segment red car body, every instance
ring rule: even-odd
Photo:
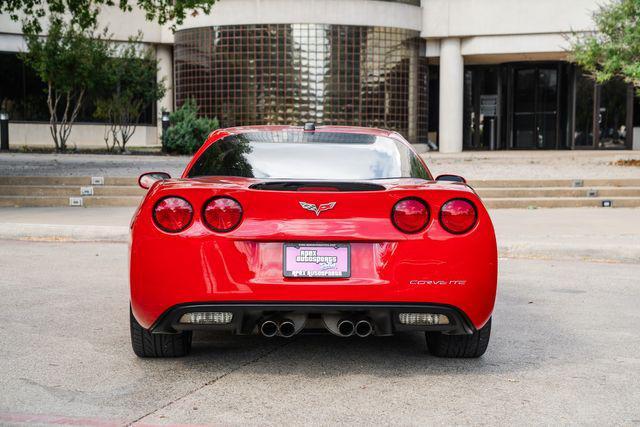
[[[401,330],[423,330],[454,335],[472,335],[489,324],[494,306],[497,277],[497,250],[492,222],[478,195],[464,183],[433,180],[421,158],[417,156],[429,175],[427,179],[408,178],[368,180],[380,188],[375,191],[337,191],[334,187],[308,186],[302,191],[266,191],[255,186],[270,180],[232,176],[212,176],[189,178],[189,173],[200,156],[211,146],[227,136],[260,132],[305,132],[300,128],[277,126],[258,126],[214,131],[186,168],[181,178],[161,180],[152,185],[137,211],[131,225],[130,272],[132,321],[154,336],[205,328],[226,329],[238,333],[256,333],[266,312],[274,315],[300,310],[304,313],[340,312],[340,307],[372,316],[373,334],[388,335]],[[350,278],[315,278],[283,277],[283,244],[288,242],[348,243],[350,247]],[[441,309],[454,314],[448,327],[410,327],[369,310],[379,308],[382,313],[396,313],[405,306]],[[204,205],[218,197],[229,197],[242,206],[242,220],[229,232],[216,232],[203,221]],[[166,197],[181,197],[193,207],[193,217],[181,232],[166,232],[154,220],[154,207]],[[418,199],[428,206],[429,217],[425,226],[417,232],[407,233],[400,230],[391,218],[394,205],[403,199]],[[450,232],[444,227],[439,213],[446,202],[459,199],[470,202],[476,209],[476,219],[470,230],[460,234]],[[188,309],[229,310],[240,323],[225,326],[181,325],[178,319]],[[367,128],[319,127],[315,133],[364,134],[394,139],[414,150],[397,133]],[[316,205],[333,204],[333,208],[318,213],[301,208],[301,201]],[[248,314],[252,308],[259,312],[252,317]]]

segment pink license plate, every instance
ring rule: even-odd
[[[350,277],[350,245],[347,243],[319,243],[315,244],[307,243],[285,243],[283,250],[283,273],[284,277],[305,278],[346,278]]]

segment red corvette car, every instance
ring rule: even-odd
[[[174,357],[188,354],[193,330],[218,330],[238,334],[291,337],[303,331],[327,331],[340,337],[386,336],[405,331],[424,331],[429,352],[441,357],[480,357],[488,346],[497,282],[497,254],[494,230],[488,214],[477,194],[459,177],[449,175],[433,178],[423,160],[397,132],[351,127],[318,127],[308,124],[303,127],[263,126],[224,129],[213,132],[186,168],[181,178],[172,179],[165,173],[153,172],[140,176],[139,184],[149,190],[132,221],[130,254],[131,336],[134,352],[140,357]]]

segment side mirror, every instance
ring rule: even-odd
[[[171,178],[169,174],[165,172],[150,172],[139,175],[138,183],[141,188],[146,189],[150,188],[155,182],[162,180],[170,179]]]
[[[455,182],[462,183],[466,184],[466,180],[462,176],[450,174],[444,174],[437,176],[436,181],[442,181]]]

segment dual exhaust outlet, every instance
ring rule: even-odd
[[[335,335],[343,337],[349,337],[355,335],[363,338],[371,335],[374,331],[372,323],[366,318],[353,320],[349,318],[338,319],[328,318],[323,318],[325,325],[329,331]],[[259,330],[262,335],[267,338],[278,336],[286,338],[290,338],[303,329],[306,318],[299,324],[294,320],[286,318],[284,319],[268,319],[259,324]]]
[[[348,319],[344,319],[337,322],[337,330],[340,336],[344,337],[348,337],[354,335],[364,338],[372,334],[373,332],[373,327],[370,321],[365,319],[354,321]]]
[[[285,319],[281,321],[269,320],[264,321],[260,326],[260,331],[263,336],[268,337],[273,337],[277,335],[287,338],[292,337],[297,332],[295,323],[291,320]]]

